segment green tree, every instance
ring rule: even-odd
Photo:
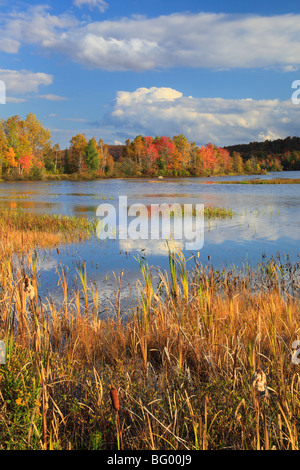
[[[68,149],[65,149],[64,155],[63,168],[64,173],[68,174],[72,173],[72,171],[70,163],[69,153]]]
[[[97,150],[97,144],[95,140],[95,138],[93,138],[89,140],[85,150],[85,156],[84,154],[85,163],[87,164],[88,170],[94,172],[98,170],[99,170],[100,165],[99,154]]]

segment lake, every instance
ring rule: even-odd
[[[300,178],[300,171],[296,172],[284,172],[258,176],[229,176],[205,178],[144,179],[124,180],[118,179],[76,182],[65,181],[55,182],[8,182],[0,183],[0,208],[20,209],[36,213],[60,214],[84,217],[95,217],[97,208],[101,204],[111,204],[118,208],[119,196],[127,196],[128,204],[141,203],[146,205],[166,203],[195,204],[233,209],[234,217],[225,219],[206,220],[204,227],[204,244],[199,253],[199,261],[207,265],[209,255],[211,264],[217,269],[241,268],[248,265],[255,266],[263,260],[280,255],[282,259],[294,262],[299,261],[300,195],[300,185],[294,184],[266,185],[216,184],[220,181],[231,181],[258,178],[264,179],[281,178]],[[55,272],[60,262],[67,267],[71,286],[77,277],[77,262],[86,263],[88,278],[99,286],[101,297],[110,299],[116,286],[114,276],[124,270],[123,287],[123,295],[128,295],[132,291],[140,275],[137,258],[142,255],[151,266],[168,270],[168,250],[164,240],[120,240],[117,236],[116,240],[100,240],[96,238],[82,243],[59,246],[60,260],[56,250],[39,250],[38,257],[40,292],[44,295],[59,293]],[[192,254],[185,249],[185,244],[178,242],[187,258]]]

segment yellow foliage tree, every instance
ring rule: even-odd
[[[84,160],[84,156],[87,145],[87,140],[84,134],[78,134],[74,136],[73,136],[70,141],[71,146],[70,147],[70,165],[72,169],[72,172],[76,172],[81,173],[83,169]]]
[[[16,160],[16,155],[12,147],[9,147],[7,151],[6,150],[5,159],[6,166],[11,167],[17,167],[18,163]]]

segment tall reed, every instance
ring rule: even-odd
[[[80,265],[80,283],[77,289],[71,291],[63,265],[59,266],[57,274],[63,300],[41,298],[36,253],[30,250],[12,258],[7,251],[0,268],[0,339],[4,338],[7,350],[7,361],[0,369],[0,449],[8,449],[158,449],[170,450],[189,449],[298,449],[300,425],[298,415],[300,400],[300,383],[297,364],[292,361],[291,346],[299,337],[299,286],[297,282],[298,265],[278,259],[265,262],[254,268],[248,266],[243,270],[215,270],[211,263],[201,265],[198,258],[186,260],[180,252],[172,254],[169,272],[151,268],[145,260],[140,260],[142,283],[138,285],[136,305],[127,311],[123,304],[122,276],[116,278],[117,290],[110,309],[104,316],[97,287],[88,284],[87,266]],[[122,400],[122,413],[112,420],[108,390],[111,383],[115,383]],[[253,389],[252,376],[260,370],[265,374],[265,389]],[[29,297],[24,280],[26,275],[34,287],[35,296]]]

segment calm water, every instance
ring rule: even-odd
[[[246,264],[254,265],[279,253],[284,259],[287,255],[291,261],[299,261],[300,193],[300,185],[238,185],[232,184],[220,185],[213,183],[222,180],[230,181],[253,178],[254,177],[239,177],[191,178],[158,180],[113,180],[86,182],[60,182],[0,183],[0,207],[20,208],[27,212],[72,215],[83,217],[95,217],[98,205],[104,203],[114,204],[117,208],[119,201],[119,195],[127,196],[129,205],[136,203],[142,203],[146,205],[178,202],[230,208],[234,210],[235,214],[232,219],[205,221],[204,245],[200,252],[200,260],[204,265],[208,263],[208,254],[215,268],[241,267]],[[109,297],[115,288],[114,274],[124,269],[123,285],[127,294],[139,277],[138,256],[145,256],[150,266],[168,269],[168,251],[164,241],[156,240],[117,240],[102,241],[96,239],[80,244],[73,244],[66,247],[59,247],[62,264],[67,266],[70,285],[77,278],[77,261],[86,262],[89,280],[95,281],[99,286],[102,297]],[[48,290],[52,295],[57,289],[57,276],[55,272],[59,264],[57,250],[39,251],[38,259],[41,292],[47,296]],[[266,179],[276,177],[300,178],[300,172],[283,172],[255,177]],[[185,245],[183,241],[181,245],[184,252]]]

